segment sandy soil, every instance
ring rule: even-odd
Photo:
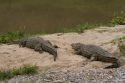
[[[38,66],[39,66],[40,69],[44,69],[59,68],[69,68],[69,69],[81,67],[81,66],[88,69],[95,68],[103,68],[108,65],[109,65],[109,63],[105,63],[97,61],[91,61],[87,59],[84,57],[77,55],[75,55],[73,50],[70,45],[72,43],[80,42],[86,44],[91,44],[98,45],[110,52],[114,54],[114,56],[119,57],[117,45],[118,44],[106,43],[120,37],[125,36],[125,26],[123,25],[119,25],[121,26],[111,27],[101,27],[98,29],[91,30],[85,31],[86,32],[80,34],[76,33],[64,33],[66,34],[59,33],[42,36],[39,36],[45,38],[46,40],[50,40],[52,43],[53,44],[57,44],[55,45],[59,46],[58,53],[58,57],[56,62],[53,61],[53,56],[48,53],[45,52],[41,54],[31,49],[25,48],[19,48],[19,46],[17,45],[6,45],[4,44],[0,45],[0,69],[8,69],[16,67],[19,67],[25,64],[34,64]]]

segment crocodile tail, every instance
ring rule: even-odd
[[[116,60],[118,61],[111,63],[113,64],[109,66],[104,68],[105,69],[116,68],[120,67],[121,64],[119,60]]]

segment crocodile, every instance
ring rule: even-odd
[[[57,51],[56,46],[57,48],[56,44],[55,46],[52,45],[50,41],[46,40],[42,39],[44,38],[36,37],[32,37],[30,38],[24,38],[19,40],[19,47],[25,47],[33,49],[36,51],[40,52],[41,53],[44,51],[49,53],[53,55],[54,55],[54,61],[56,61],[57,55]]]
[[[119,40],[118,42],[118,46],[120,53],[121,56],[125,56],[125,40],[123,39],[124,40]]]
[[[110,53],[107,51],[96,45],[88,44],[88,45],[80,43],[75,43],[71,44],[71,45],[74,50],[75,50],[75,54],[84,56],[85,57],[93,61],[99,61],[111,63],[113,64],[104,68],[104,69],[115,68],[116,68],[120,67],[120,63],[119,59],[118,59]]]

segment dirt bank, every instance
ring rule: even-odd
[[[110,64],[106,63],[103,63],[98,61],[94,61],[92,62],[83,57],[76,55],[72,52],[74,52],[70,45],[72,43],[80,42],[86,44],[91,44],[98,45],[110,52],[114,54],[118,57],[120,56],[115,53],[118,51],[117,44],[107,43],[119,37],[125,36],[125,26],[123,25],[119,25],[121,26],[111,27],[102,27],[99,29],[85,31],[85,33],[77,34],[79,33],[69,33],[61,34],[59,33],[42,36],[39,36],[44,38],[48,40],[49,40],[54,44],[58,45],[60,47],[58,50],[58,57],[56,62],[53,61],[53,56],[45,52],[41,54],[31,49],[25,48],[19,48],[19,46],[17,45],[6,45],[4,44],[0,45],[0,69],[7,69],[21,66],[25,64],[36,64],[40,69],[65,68],[72,69],[77,68],[82,66],[83,67],[88,69],[97,68],[103,68],[108,65]]]

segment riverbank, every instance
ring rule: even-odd
[[[125,36],[125,25],[117,25],[119,26],[111,27],[102,27],[90,30],[83,31],[85,32],[83,33],[59,33],[44,35],[43,36],[39,35],[38,36],[50,41],[51,43],[56,45],[59,46],[58,51],[58,57],[56,62],[53,61],[53,56],[45,52],[41,54],[32,50],[33,49],[23,48],[19,48],[19,46],[15,44],[16,45],[8,45],[4,44],[0,45],[0,58],[1,56],[0,63],[0,68],[6,70],[6,69],[10,69],[15,67],[19,67],[25,64],[34,64],[39,67],[40,72],[57,71],[57,72],[61,70],[66,71],[74,71],[74,69],[80,72],[86,70],[97,71],[99,70],[100,72],[104,73],[104,71],[110,72],[110,70],[104,70],[103,68],[110,64],[97,61],[90,61],[85,58],[81,56],[75,55],[73,50],[70,45],[70,44],[79,42],[81,43],[88,44],[92,44],[100,46],[111,53],[115,56],[119,58],[119,51],[116,42],[115,44],[110,41],[112,41],[118,38]],[[16,79],[23,79],[25,76],[23,77],[19,77],[21,76],[17,77],[16,77],[8,81],[10,81]],[[25,82],[28,79],[31,81],[32,79],[30,80],[29,76],[27,76],[26,75],[26,80],[24,79]],[[74,73],[75,78],[73,77],[71,78],[75,79],[77,77],[76,73]],[[114,71],[113,72],[118,69],[110,69]],[[33,77],[34,80],[37,77]],[[70,76],[72,76],[72,72],[71,75],[69,72]],[[61,80],[63,78],[63,74],[62,76]],[[53,79],[50,79],[51,82]],[[95,74],[93,75],[97,75],[99,74]],[[64,78],[66,74],[67,75],[66,73],[64,76]],[[82,75],[80,73],[78,74]],[[120,75],[120,74],[121,73],[117,74]],[[24,81],[20,80],[21,81],[23,82]],[[119,68],[118,71],[120,70]],[[55,74],[50,74],[53,75]],[[124,70],[123,72],[125,72]],[[59,74],[61,74],[60,72]],[[51,78],[51,76],[49,77]],[[41,80],[41,77],[40,78]],[[65,79],[64,80],[65,82]]]

